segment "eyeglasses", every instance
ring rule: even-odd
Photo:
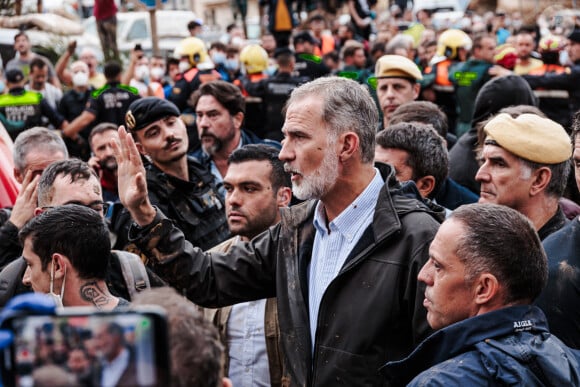
[[[109,207],[110,209],[110,204],[105,202],[99,201],[94,202],[89,204],[86,204],[78,202],[69,202],[62,204],[74,204],[90,208],[96,211],[101,214],[106,215],[108,212]],[[44,206],[40,209],[47,210],[56,208],[59,206]]]

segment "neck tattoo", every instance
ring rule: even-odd
[[[112,296],[99,287],[96,281],[91,281],[93,282],[88,282],[82,285],[80,289],[80,295],[83,300],[91,303],[95,305],[99,309],[105,306],[112,300]]]

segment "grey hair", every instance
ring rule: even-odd
[[[22,174],[27,167],[26,162],[26,157],[33,149],[50,153],[62,152],[66,159],[69,157],[67,148],[63,140],[55,130],[50,130],[44,127],[33,127],[19,134],[14,142],[13,159],[15,166]]]

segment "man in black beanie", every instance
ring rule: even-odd
[[[211,248],[229,237],[224,204],[219,194],[213,175],[195,159],[187,156],[188,138],[185,124],[180,118],[180,112],[172,102],[155,97],[147,97],[135,101],[130,105],[125,117],[126,128],[132,135],[141,154],[150,161],[146,171],[146,177],[150,201],[172,220],[182,230],[189,241],[206,249]]]

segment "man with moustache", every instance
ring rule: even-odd
[[[117,125],[105,122],[94,127],[89,136],[89,143],[92,155],[88,163],[95,171],[98,174],[103,192],[103,200],[107,202],[114,202],[118,201],[117,183],[117,164],[111,146],[111,140],[118,140]]]
[[[272,140],[262,140],[251,132],[242,129],[245,113],[245,100],[239,88],[232,84],[224,81],[212,81],[202,85],[193,96],[193,103],[201,146],[202,147],[192,154],[205,166],[210,169],[217,181],[221,182],[228,169],[228,157],[236,149],[248,144],[257,144],[264,143],[280,150],[280,144]]]
[[[119,197],[136,221],[130,231],[131,239],[150,256],[156,271],[191,300],[205,307],[219,307],[246,301],[276,296],[285,363],[283,381],[289,385],[327,386],[332,385],[382,385],[382,380],[377,370],[383,362],[405,356],[428,333],[423,298],[423,290],[418,286],[417,273],[428,257],[428,247],[443,217],[443,210],[439,207],[434,211],[398,183],[390,166],[384,165],[380,171],[374,167],[375,131],[378,124],[377,109],[368,91],[356,82],[345,78],[329,77],[318,79],[294,89],[288,103],[283,131],[285,138],[279,155],[291,177],[294,195],[306,202],[281,210],[281,222],[255,237],[250,242],[233,244],[228,253],[206,253],[188,243],[181,232],[149,201],[144,168],[132,138],[120,127],[120,145],[114,147],[119,167]]]
[[[179,118],[180,113],[176,105],[169,101],[155,97],[147,97],[135,101],[130,105],[125,118],[126,126],[131,133],[140,153],[151,162],[147,166],[146,179],[150,202],[156,206],[173,221],[185,235],[189,242],[204,249],[208,249],[227,239],[229,235],[223,199],[218,193],[218,187],[214,177],[207,168],[200,164],[195,158],[187,156],[188,142],[187,130],[183,121]]]

